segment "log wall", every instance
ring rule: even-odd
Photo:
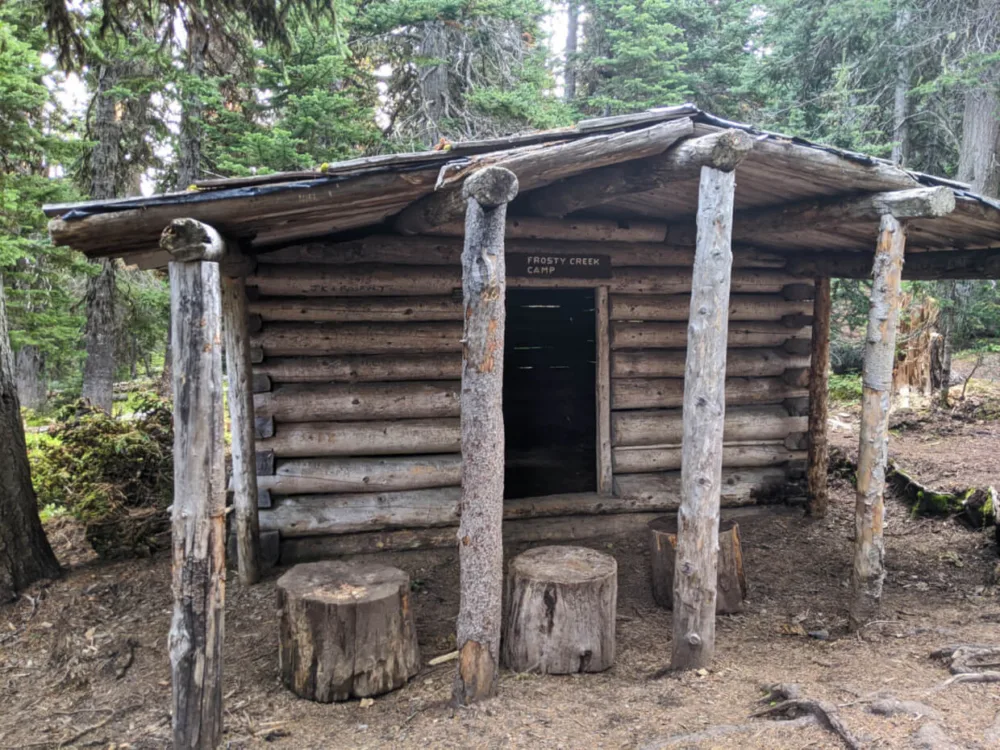
[[[459,266],[461,238],[375,236],[348,243],[312,243],[257,256],[257,269],[247,280],[251,320],[259,483],[274,505],[260,510],[261,529],[279,531],[284,538],[416,528],[448,528],[457,525],[461,478],[460,399],[462,315]],[[540,280],[508,277],[508,287],[605,287],[608,323],[601,337],[610,381],[604,440],[610,442],[612,498],[581,500],[580,513],[676,509],[678,501],[683,389],[692,248],[655,243],[512,241],[507,252],[606,254],[611,260],[611,279]],[[725,433],[723,506],[746,505],[804,459],[812,286],[786,273],[776,256],[738,250],[734,254],[733,291],[731,299]],[[529,516],[573,512],[572,501],[532,504]]]

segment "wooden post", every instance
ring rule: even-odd
[[[233,500],[236,531],[237,565],[240,582],[244,585],[252,585],[260,580],[258,500],[255,447],[255,425],[253,401],[253,378],[251,361],[245,277],[228,266],[222,270],[222,297],[229,396],[228,402],[231,426],[231,443]]]
[[[879,609],[884,578],[884,495],[888,445],[888,424],[902,269],[904,257],[905,231],[897,219],[889,214],[882,217],[874,264],[868,326],[864,353],[862,411],[857,479],[856,523],[850,614],[850,626],[856,630],[876,616]]]
[[[597,490],[599,494],[611,496],[613,485],[611,439],[611,394],[609,319],[609,298],[608,287],[602,286],[595,289],[596,347],[596,375],[597,469]]]
[[[681,479],[681,502],[678,512],[678,534],[674,588],[672,669],[693,669],[708,666],[714,655],[718,549],[729,303],[732,260],[731,243],[735,174],[704,166],[701,173],[697,219],[697,242],[693,271],[683,403],[683,429]]]
[[[172,679],[174,748],[218,748],[222,738],[222,652],[224,627],[225,551],[225,498],[220,279],[218,262],[224,253],[224,242],[214,230],[193,220],[177,219],[164,231],[160,246],[173,254],[169,267],[171,295],[171,339],[173,360],[175,488],[172,515],[172,564],[174,608],[168,640]]]
[[[452,696],[457,704],[466,705],[494,694],[498,677],[501,616],[502,576],[502,529],[504,462],[504,433],[502,397],[505,315],[505,277],[504,234],[507,203],[517,195],[518,178],[508,170],[494,166],[475,173],[465,181],[463,191],[467,201],[465,244],[462,256],[464,321],[461,403],[461,435],[463,474],[459,537],[460,577],[460,609],[457,622],[457,644],[460,655]]]
[[[823,517],[827,514],[828,498],[828,390],[830,355],[831,285],[831,280],[825,276],[815,280],[815,294],[811,346],[811,361],[809,379],[809,403],[807,479],[809,500],[808,511],[813,517]]]

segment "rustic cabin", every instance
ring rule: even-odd
[[[210,532],[190,519],[220,517],[221,371],[206,358],[223,318],[233,426],[233,491],[241,576],[256,578],[258,537],[282,565],[392,548],[462,547],[463,575],[481,570],[463,556],[481,534],[501,533],[476,513],[477,494],[502,486],[503,535],[510,541],[582,539],[683,508],[678,556],[691,551],[694,571],[714,565],[685,545],[718,529],[719,509],[807,496],[814,513],[825,509],[826,409],[831,277],[874,278],[865,381],[864,419],[871,450],[862,450],[859,490],[858,586],[877,602],[881,584],[881,483],[900,271],[903,279],[1000,277],[1000,205],[955,182],[908,171],[884,161],[729,122],[685,105],[580,122],[575,127],[330,164],[318,171],[202,181],[188,192],[47,207],[52,238],[93,258],[113,256],[143,268],[170,268],[173,300],[178,474],[174,536],[202,539]],[[695,591],[679,582],[673,596],[704,610]],[[689,620],[687,647],[712,653]],[[499,373],[492,397],[478,386]],[[206,491],[212,494],[208,510],[193,510]]]

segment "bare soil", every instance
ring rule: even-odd
[[[1000,747],[1000,684],[965,684],[940,687],[950,674],[930,653],[949,644],[1000,644],[1000,599],[993,575],[999,554],[992,534],[970,531],[954,520],[913,518],[900,502],[889,499],[886,530],[888,575],[881,618],[855,635],[846,633],[846,611],[852,542],[853,488],[846,478],[833,478],[830,516],[817,522],[793,508],[772,508],[739,520],[750,589],[746,613],[719,618],[717,660],[706,673],[662,674],[670,656],[671,614],[656,607],[651,596],[645,534],[640,531],[586,543],[614,555],[620,567],[616,666],[604,673],[562,678],[502,674],[498,698],[469,710],[449,707],[454,662],[426,668],[404,688],[363,707],[358,701],[326,706],[297,699],[278,681],[274,575],[249,590],[231,580],[228,587],[225,672],[226,740],[230,748],[769,748],[840,748],[839,738],[820,727],[748,718],[760,707],[765,683],[796,683],[804,696],[835,704],[844,723],[870,748],[920,748],[914,736],[929,719],[922,716],[875,716],[867,708],[880,695],[921,702],[941,714],[936,723],[956,748]],[[68,572],[63,579],[32,588],[20,601],[0,607],[0,747],[169,748],[170,687],[166,643],[171,604],[168,556],[108,564],[95,561],[73,524],[61,519],[48,529]],[[981,418],[968,407],[935,413],[896,429],[890,452],[928,484],[1000,484],[1000,423]],[[459,564],[453,551],[386,554],[381,558],[410,572],[423,661],[453,650]],[[843,427],[833,433],[834,444],[856,453],[856,420],[851,411],[831,410]]]

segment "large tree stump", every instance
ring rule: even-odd
[[[505,665],[514,671],[559,674],[602,671],[611,667],[614,661],[617,593],[617,563],[613,557],[587,548],[566,546],[545,546],[526,551],[510,562],[507,581],[508,610],[504,625],[503,656]]]
[[[716,614],[728,614],[742,612],[747,589],[743,566],[738,524],[734,521],[722,521],[719,528],[719,544],[717,581]],[[675,516],[663,516],[648,523],[652,572],[653,595],[657,604],[668,609],[673,608],[677,535],[677,522]]]
[[[399,569],[381,564],[329,561],[297,565],[278,580],[280,672],[285,685],[300,697],[325,703],[382,694],[402,686],[419,671],[419,651],[409,596],[410,582],[408,575]]]

